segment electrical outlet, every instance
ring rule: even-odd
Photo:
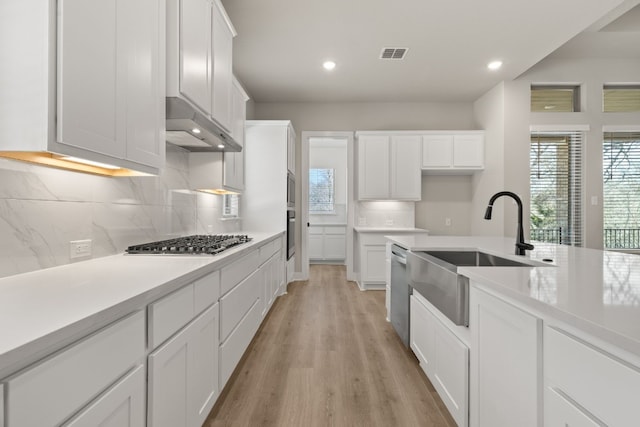
[[[70,259],[85,257],[91,256],[92,252],[92,240],[88,239],[86,240],[82,240],[70,241]]]
[[[367,221],[366,217],[359,217],[358,220],[358,225],[361,226],[365,226],[367,225]]]
[[[385,225],[389,226],[393,226],[394,224],[394,220],[392,219],[388,219],[385,221]]]
[[[445,217],[445,226],[450,227],[452,223],[451,218],[447,217],[446,219]]]

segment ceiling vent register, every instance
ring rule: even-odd
[[[389,60],[403,60],[409,48],[383,48],[380,55],[380,59]]]

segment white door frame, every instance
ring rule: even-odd
[[[354,132],[344,131],[302,131],[301,175],[301,194],[302,198],[300,206],[301,212],[301,270],[302,280],[307,280],[309,276],[309,264],[308,241],[309,230],[307,225],[309,221],[308,201],[309,197],[308,191],[309,179],[309,156],[310,150],[309,139],[316,137],[343,138],[347,140],[347,207],[346,216],[347,220],[346,233],[346,272],[347,280],[354,280],[353,265],[353,240],[354,236],[353,225],[353,210],[355,205],[354,192],[354,169],[355,165],[354,152]]]

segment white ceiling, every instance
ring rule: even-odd
[[[234,71],[255,102],[368,102],[473,101],[501,81],[513,79],[587,28],[598,30],[638,4],[640,0],[382,0],[222,0],[238,34],[234,41]],[[409,47],[404,61],[378,60],[382,47]],[[501,70],[489,72],[485,65],[496,58],[505,62]],[[338,63],[334,72],[326,72],[320,65],[329,58]],[[574,50],[585,50],[593,40],[582,41],[576,36]],[[607,32],[618,46],[621,38],[619,32]],[[638,44],[627,46],[636,51]],[[565,48],[568,56],[573,50]]]

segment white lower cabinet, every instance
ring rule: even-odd
[[[436,316],[423,297],[414,291],[410,299],[410,346],[417,357],[423,370],[432,383],[454,419],[459,426],[468,426],[468,420],[469,352],[469,348],[448,329]]]
[[[218,349],[219,305],[215,304],[207,310],[162,346],[149,355],[148,425],[155,427],[173,427],[177,426],[200,427],[212,408],[219,394],[218,381]]]
[[[471,286],[470,303],[471,354],[470,399],[470,425],[476,427],[510,427],[516,425],[520,427],[538,427],[542,422],[540,414],[541,404],[539,397],[541,388],[541,319],[534,316],[490,294]]]
[[[550,426],[596,425],[618,426],[637,425],[640,415],[638,404],[640,397],[640,368],[592,344],[590,339],[581,339],[555,326],[546,326],[544,330],[545,424]],[[583,420],[582,423],[571,423],[571,420]]]
[[[342,226],[324,226],[314,225],[309,228],[309,259],[319,261],[342,260],[346,259],[346,227]]]
[[[71,420],[62,426],[66,427],[145,427],[145,409],[146,374],[144,365],[140,365],[119,381],[106,392]]]
[[[92,398],[102,393],[143,359],[145,351],[145,320],[143,311],[139,311],[110,325],[75,344],[53,355],[44,361],[9,378],[6,383],[5,396],[6,409],[5,420],[8,427],[35,426],[50,426],[59,425],[88,404]]]

